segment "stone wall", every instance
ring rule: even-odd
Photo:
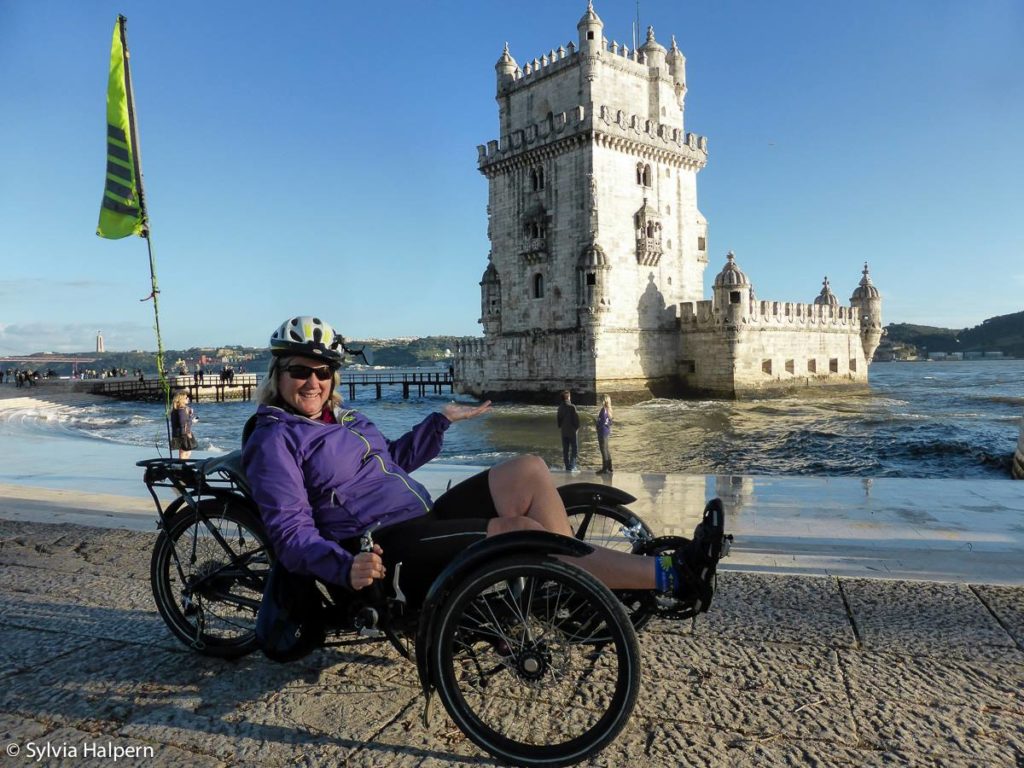
[[[684,387],[695,393],[735,396],[763,391],[783,391],[823,385],[864,385],[867,381],[867,366],[859,333],[859,314],[856,308],[764,301],[755,303],[753,309],[731,306],[725,311],[718,310],[711,301],[682,305],[680,320],[680,373]]]

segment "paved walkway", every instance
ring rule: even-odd
[[[640,700],[628,728],[592,765],[794,766],[801,765],[1024,766],[1024,587],[751,573],[732,570],[723,573],[713,611],[692,630],[689,624],[657,624],[642,634],[644,677]],[[426,728],[414,669],[382,645],[321,651],[300,662],[277,666],[257,654],[232,663],[196,657],[171,638],[154,609],[148,581],[152,532],[0,520],[0,738],[4,765],[110,766],[112,750],[128,750],[116,765],[147,766],[420,766],[491,764],[452,726],[436,699]]]

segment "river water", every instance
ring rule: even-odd
[[[801,395],[734,402],[653,400],[638,405],[617,407],[611,445],[616,468],[629,471],[694,474],[859,476],[864,477],[974,478],[1007,477],[1024,407],[1024,360],[875,364],[870,367],[870,389],[856,394],[817,390]],[[60,454],[72,446],[78,453],[93,454],[102,444],[144,447],[166,445],[162,405],[113,401],[99,405],[51,410],[28,409],[0,411],[0,439],[15,452],[20,438]],[[561,467],[561,451],[553,400],[552,406],[497,404],[487,417],[456,424],[448,431],[441,462],[486,465],[522,452],[538,453],[553,467]],[[397,437],[451,397],[445,395],[401,400],[400,388],[385,389],[385,398],[377,402],[372,387],[360,388],[353,406],[362,410],[390,437]],[[196,403],[198,448],[194,459],[237,448],[242,425],[255,408],[253,403]],[[597,408],[581,407],[580,453],[582,467],[601,465],[594,427]]]

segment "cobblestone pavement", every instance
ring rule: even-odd
[[[628,727],[591,765],[791,766],[796,765],[1024,766],[1024,587],[755,574],[732,571],[721,574],[714,608],[698,625],[657,623],[641,634],[644,678],[639,703]],[[152,533],[0,520],[0,726],[4,765],[110,766],[113,750],[123,750],[116,765],[175,766],[426,766],[491,764],[451,723],[436,700],[426,727],[414,668],[383,645],[326,649],[292,665],[273,664],[258,653],[233,663],[195,656],[172,638],[155,611],[148,582]]]

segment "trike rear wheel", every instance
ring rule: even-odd
[[[242,656],[256,649],[255,621],[271,562],[270,549],[261,525],[253,513],[230,500],[205,499],[198,502],[199,514],[185,507],[173,518],[157,539],[151,559],[151,584],[158,610],[171,631],[185,644],[204,655],[227,658]]]
[[[449,715],[472,741],[498,759],[526,766],[557,766],[573,764],[594,754],[611,742],[627,722],[635,704],[640,678],[639,653],[635,633],[620,603],[605,586],[575,565],[537,555],[513,555],[478,569],[457,584],[439,609],[436,634],[431,643],[432,665],[439,694]]]

